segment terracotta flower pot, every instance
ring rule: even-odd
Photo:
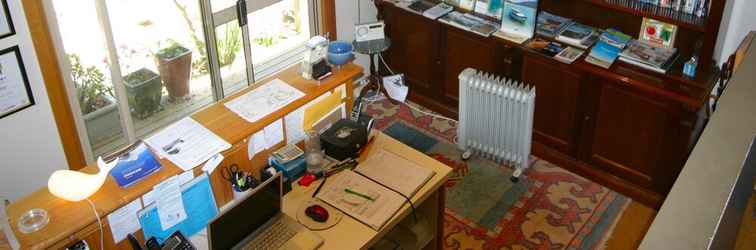
[[[165,58],[161,56],[157,55],[158,68],[162,81],[168,92],[171,100],[180,100],[188,98],[190,90],[189,87],[189,83],[191,72],[191,50],[182,47],[185,51],[182,53],[170,58]]]

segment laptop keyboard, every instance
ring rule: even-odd
[[[246,245],[243,249],[246,250],[253,250],[262,249],[266,250],[271,249],[277,249],[279,248],[295,235],[298,231],[288,223],[284,220],[278,219],[266,230],[256,237]]]

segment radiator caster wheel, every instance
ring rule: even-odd
[[[510,177],[510,181],[513,183],[517,183],[519,181],[519,177],[521,176],[523,171],[521,169],[517,168],[513,173],[514,174]]]
[[[470,159],[472,155],[472,151],[466,151],[462,153],[461,157],[463,161],[466,161]]]

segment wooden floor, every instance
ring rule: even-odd
[[[607,248],[612,250],[616,249],[620,250],[629,249],[637,249],[651,224],[657,212],[656,210],[634,201],[632,201],[619,220],[607,243]]]
[[[752,194],[750,198],[746,209],[743,215],[737,240],[735,249],[739,250],[752,249],[756,249],[756,218],[754,218],[754,209],[756,205],[756,195]]]

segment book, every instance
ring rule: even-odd
[[[454,10],[453,6],[444,3],[440,3],[435,6],[423,12],[423,16],[427,17],[434,20]]]
[[[566,27],[556,38],[556,40],[584,49],[587,49],[598,37],[598,32],[595,28],[575,22]]]
[[[386,224],[399,210],[406,202],[405,197],[411,198],[436,174],[431,170],[420,166],[392,152],[383,149],[375,153],[353,170],[346,170],[328,179],[316,197],[372,228],[378,230]]]
[[[570,64],[579,58],[584,52],[584,50],[582,50],[572,47],[567,47],[560,52],[555,56],[554,57],[555,60],[568,64]]]
[[[521,43],[528,39],[532,38],[535,32],[538,0],[504,0],[502,8],[502,15],[500,28],[498,36],[519,43]]]
[[[540,11],[537,20],[536,33],[545,37],[554,38],[558,35],[569,25],[573,22],[571,19],[555,15],[545,11]]]
[[[619,60],[660,73],[666,73],[673,63],[677,53],[677,48],[662,48],[651,45],[643,41],[636,40],[632,40],[624,51],[620,55]]]
[[[643,18],[641,29],[639,35],[639,40],[646,42],[657,47],[670,48],[674,46],[674,44],[677,32],[677,26],[656,20],[648,18]]]
[[[592,49],[588,56],[585,60],[590,63],[608,69],[617,58],[626,45],[631,39],[631,37],[615,29],[609,29],[601,34],[600,39]]]
[[[498,26],[493,23],[468,13],[469,14],[463,14],[457,11],[453,11],[438,19],[439,21],[464,30],[470,31],[477,34],[485,37],[489,36],[497,30],[498,30]]]
[[[121,188],[126,188],[140,181],[158,171],[161,169],[161,164],[154,156],[149,149],[144,143],[140,142],[136,147],[129,151],[124,153],[119,157],[119,161],[111,171],[110,174]]]

